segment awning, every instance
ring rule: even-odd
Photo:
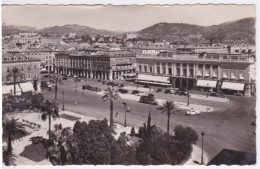
[[[246,84],[242,83],[228,82],[223,82],[221,88],[222,89],[227,89],[240,91],[244,91],[244,85]]]
[[[203,87],[216,88],[217,81],[209,80],[203,80],[199,79],[197,82],[196,86]]]
[[[138,78],[136,79],[146,81],[160,82],[165,83],[170,83],[169,78],[170,77],[159,76],[155,76],[142,74],[138,74]]]
[[[129,77],[135,77],[136,75],[136,73],[131,73],[129,74],[125,74],[122,76]]]
[[[13,95],[14,90],[14,85],[13,84],[11,85],[2,85],[2,94],[11,94],[11,90]],[[16,95],[21,95],[21,90],[17,84],[16,85]]]
[[[21,95],[22,90],[23,92],[34,91],[33,85],[32,82],[26,82],[22,83],[16,84],[16,95]],[[2,94],[11,94],[11,89],[13,94],[14,90],[14,86],[13,84],[11,85],[3,85],[2,88]],[[38,84],[38,89],[40,89],[40,84]]]

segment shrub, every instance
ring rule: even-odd
[[[132,127],[130,136],[135,136],[135,129],[136,128]]]

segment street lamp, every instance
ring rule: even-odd
[[[63,100],[63,112],[65,110],[64,105],[64,91],[62,92]]]
[[[187,95],[188,103],[187,101],[187,106],[189,106],[189,97],[190,99],[189,89]]]
[[[205,132],[203,131],[201,132],[202,140],[202,148],[201,161],[201,165],[203,165],[204,164],[203,159],[203,138],[205,134]]]
[[[207,98],[208,96],[208,88],[209,84],[207,82]]]
[[[124,105],[125,111],[125,118],[124,127],[128,126],[126,124],[126,112],[130,112],[130,108],[126,106],[128,105],[127,104],[124,100],[122,104]]]
[[[78,78],[76,77],[75,79],[76,83],[76,87],[75,92],[77,92],[77,86]]]

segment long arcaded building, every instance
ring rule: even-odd
[[[142,54],[136,57],[138,77],[137,81],[144,83],[156,84],[161,83],[169,84],[173,87],[179,88],[182,87],[191,89],[201,87],[199,88],[217,91],[223,91],[226,93],[232,93],[239,92],[248,95],[253,95],[255,92],[255,75],[256,69],[255,54],[210,53],[206,53],[182,52],[177,53],[173,51],[164,51],[166,52],[161,52],[155,55],[148,55]]]
[[[93,55],[86,53],[82,52],[66,53],[59,53],[55,55],[56,59],[55,65],[55,69],[56,73],[71,76],[75,75],[79,77],[88,78],[98,79],[113,80],[119,80],[123,79],[124,75],[130,75],[135,73],[135,58],[131,52],[125,51],[118,51],[116,52],[105,52],[97,53]]]

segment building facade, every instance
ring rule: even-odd
[[[62,53],[56,54],[56,70],[55,68],[56,73],[64,75],[73,76],[75,75],[79,77],[86,78],[100,79],[113,80],[123,80],[124,75],[131,74],[135,72],[135,58],[130,53],[126,53],[120,52],[122,53],[112,52],[105,52],[100,55],[92,55],[84,53]]]
[[[2,84],[9,84],[13,83],[13,79],[14,80],[12,76],[9,76],[13,68],[16,67],[19,69],[19,75],[17,79],[18,84],[20,82],[22,82],[31,81],[35,79],[39,79],[40,77],[40,59],[31,58],[27,56],[20,54],[3,54],[2,59]]]
[[[203,53],[199,54],[193,53],[187,53],[179,54],[166,52],[162,52],[152,57],[143,56],[141,55],[136,58],[137,64],[137,72],[143,74],[149,74],[155,76],[162,76],[169,77],[169,83],[171,83],[173,88],[174,87],[178,88],[182,87],[191,89],[197,87],[202,87],[209,88],[216,91],[223,90],[234,91],[238,91],[242,92],[246,95],[252,95],[255,91],[255,68],[256,64],[254,55],[243,54],[215,53]]]

